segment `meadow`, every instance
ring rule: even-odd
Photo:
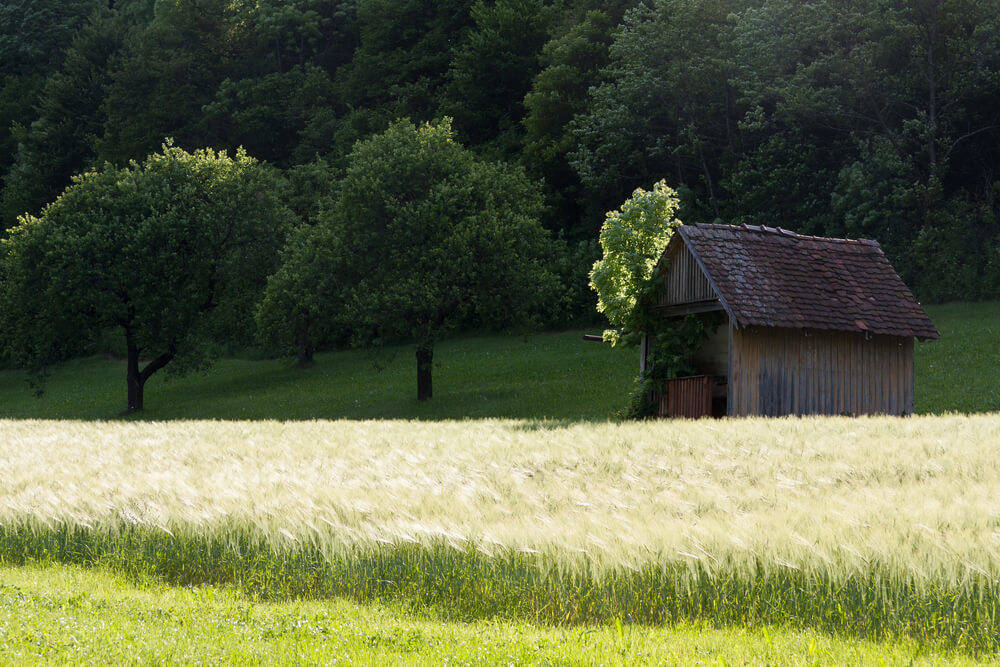
[[[433,401],[416,401],[414,349],[408,346],[386,349],[375,355],[351,350],[318,354],[314,368],[296,369],[289,360],[220,359],[206,372],[179,377],[158,374],[148,381],[144,413],[130,418],[148,420],[199,419],[257,420],[346,419],[414,419],[425,420],[494,418],[584,420],[607,420],[625,405],[639,362],[635,349],[613,349],[605,344],[582,341],[580,330],[519,337],[481,336],[443,341],[436,350]],[[927,307],[928,312],[942,334],[941,340],[916,345],[916,412],[923,414],[1000,411],[1000,302]],[[22,373],[0,369],[0,418],[37,419],[111,419],[121,414],[125,403],[125,362],[100,356],[71,361],[53,370],[42,398],[36,398]]]
[[[113,419],[121,398],[121,362],[99,358],[78,360],[55,370],[43,398],[32,397],[18,374],[0,370],[0,569],[0,612],[38,598],[76,600],[73,586],[103,588],[86,577],[125,576],[106,592],[102,608],[131,608],[137,585],[192,587],[229,601],[208,616],[249,604],[265,626],[308,604],[316,615],[333,604],[362,619],[384,611],[403,627],[492,641],[496,622],[519,630],[518,641],[567,642],[550,656],[553,661],[586,661],[628,635],[639,654],[682,662],[706,659],[770,662],[777,641],[793,660],[813,663],[817,644],[831,662],[844,661],[857,652],[893,663],[955,650],[980,658],[1000,650],[1000,471],[995,464],[1000,446],[1000,303],[930,308],[944,339],[917,347],[917,417],[627,422],[608,419],[622,404],[634,370],[634,354],[581,340],[579,331],[519,338],[461,338],[441,345],[434,400],[421,404],[412,399],[413,351],[403,347],[374,359],[354,351],[322,354],[315,369],[299,370],[282,361],[225,360],[205,374],[158,382],[147,393],[149,409],[140,419]],[[55,629],[39,641],[49,606],[33,604],[21,621],[0,623],[8,646],[69,641]],[[87,620],[72,600],[55,603],[64,618]],[[718,647],[705,654],[675,653],[690,643]],[[433,660],[442,654],[418,647],[407,658]],[[240,639],[220,634],[219,646],[240,651]],[[342,655],[368,659],[370,645]],[[172,660],[152,639],[148,650]]]

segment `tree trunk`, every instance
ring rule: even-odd
[[[143,393],[145,378],[139,370],[139,353],[138,349],[133,342],[128,341],[127,374],[127,385],[128,389],[127,408],[127,412],[134,412],[143,410]]]
[[[429,400],[432,396],[432,375],[433,345],[429,343],[420,343],[417,348],[416,352],[417,366],[417,397],[419,401]]]
[[[155,373],[161,369],[173,359],[176,353],[176,345],[171,345],[166,353],[161,354],[148,363],[145,368],[140,370],[139,365],[140,350],[126,328],[127,360],[127,413],[142,411],[144,407],[144,384]]]
[[[300,333],[298,337],[297,346],[297,366],[301,368],[311,367],[314,362],[314,347],[307,333]]]

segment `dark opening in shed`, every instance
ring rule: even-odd
[[[910,414],[913,410],[913,340],[937,339],[938,332],[875,241],[802,236],[779,228],[706,224],[681,226],[665,250],[658,271],[664,287],[662,297],[653,308],[656,317],[722,316],[725,322],[693,357],[696,375],[664,381],[656,390],[660,416],[718,416],[835,414]],[[642,373],[651,359],[644,343],[641,357]]]

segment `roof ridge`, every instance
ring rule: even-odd
[[[719,228],[731,231],[741,231],[783,236],[787,238],[855,244],[879,247],[878,241],[861,238],[855,239],[836,237],[829,237],[801,234],[779,227],[770,227],[763,225],[749,225],[745,223],[738,225],[733,225],[717,223],[692,223],[686,227]]]

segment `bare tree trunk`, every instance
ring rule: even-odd
[[[132,412],[141,411],[143,408],[143,392],[145,380],[139,370],[139,351],[134,342],[129,339],[127,341],[127,386],[128,390],[127,401],[127,411]]]
[[[417,366],[417,397],[420,402],[432,398],[432,373],[433,351],[433,344],[429,343],[420,343],[417,348],[416,352]]]
[[[297,366],[301,368],[306,368],[312,366],[314,362],[314,347],[308,334],[304,332],[300,332],[298,336],[297,347]]]

